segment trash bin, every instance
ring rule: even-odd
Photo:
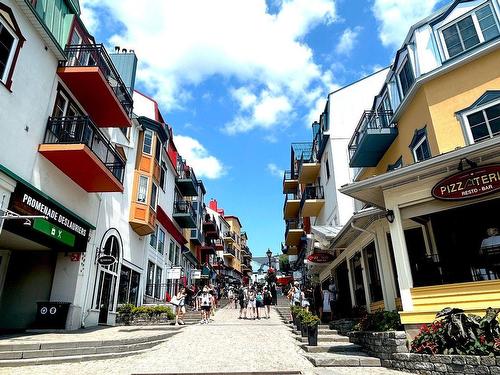
[[[41,329],[65,329],[67,317],[70,305],[70,302],[37,302],[37,312],[36,319],[34,324],[34,328]]]

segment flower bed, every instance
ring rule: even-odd
[[[170,323],[176,317],[171,307],[162,305],[152,306],[136,306],[129,304],[123,304],[118,307],[117,311],[118,315],[117,318],[117,324],[126,325],[141,325],[164,324]]]

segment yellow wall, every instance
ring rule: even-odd
[[[385,173],[389,164],[393,164],[402,155],[404,166],[415,163],[409,146],[415,131],[427,125],[427,133],[432,156],[438,155],[466,145],[465,137],[460,123],[454,114],[472,105],[486,90],[500,90],[500,50],[497,50],[422,85],[413,99],[408,105],[398,121],[398,136],[382,158],[376,167],[364,169],[357,179],[361,180]]]

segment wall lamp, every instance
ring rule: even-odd
[[[393,223],[395,219],[394,211],[392,210],[386,210],[385,216],[389,223]]]

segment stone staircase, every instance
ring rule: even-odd
[[[60,363],[85,361],[124,357],[143,353],[166,341],[167,339],[180,332],[180,327],[168,327],[157,333],[148,336],[118,339],[94,340],[73,340],[69,341],[2,343],[0,340],[0,367],[12,367],[32,365],[55,364]]]
[[[290,321],[290,311],[289,306],[276,306],[275,310],[284,322],[290,329],[295,338],[299,343],[300,347],[305,351],[304,355],[315,367],[381,367],[380,358],[372,357],[362,351],[360,346],[349,342],[349,338],[345,336],[339,335],[337,331],[329,329],[329,325],[321,324],[318,329],[318,346],[309,346],[307,337],[301,337],[301,332],[294,329]]]

